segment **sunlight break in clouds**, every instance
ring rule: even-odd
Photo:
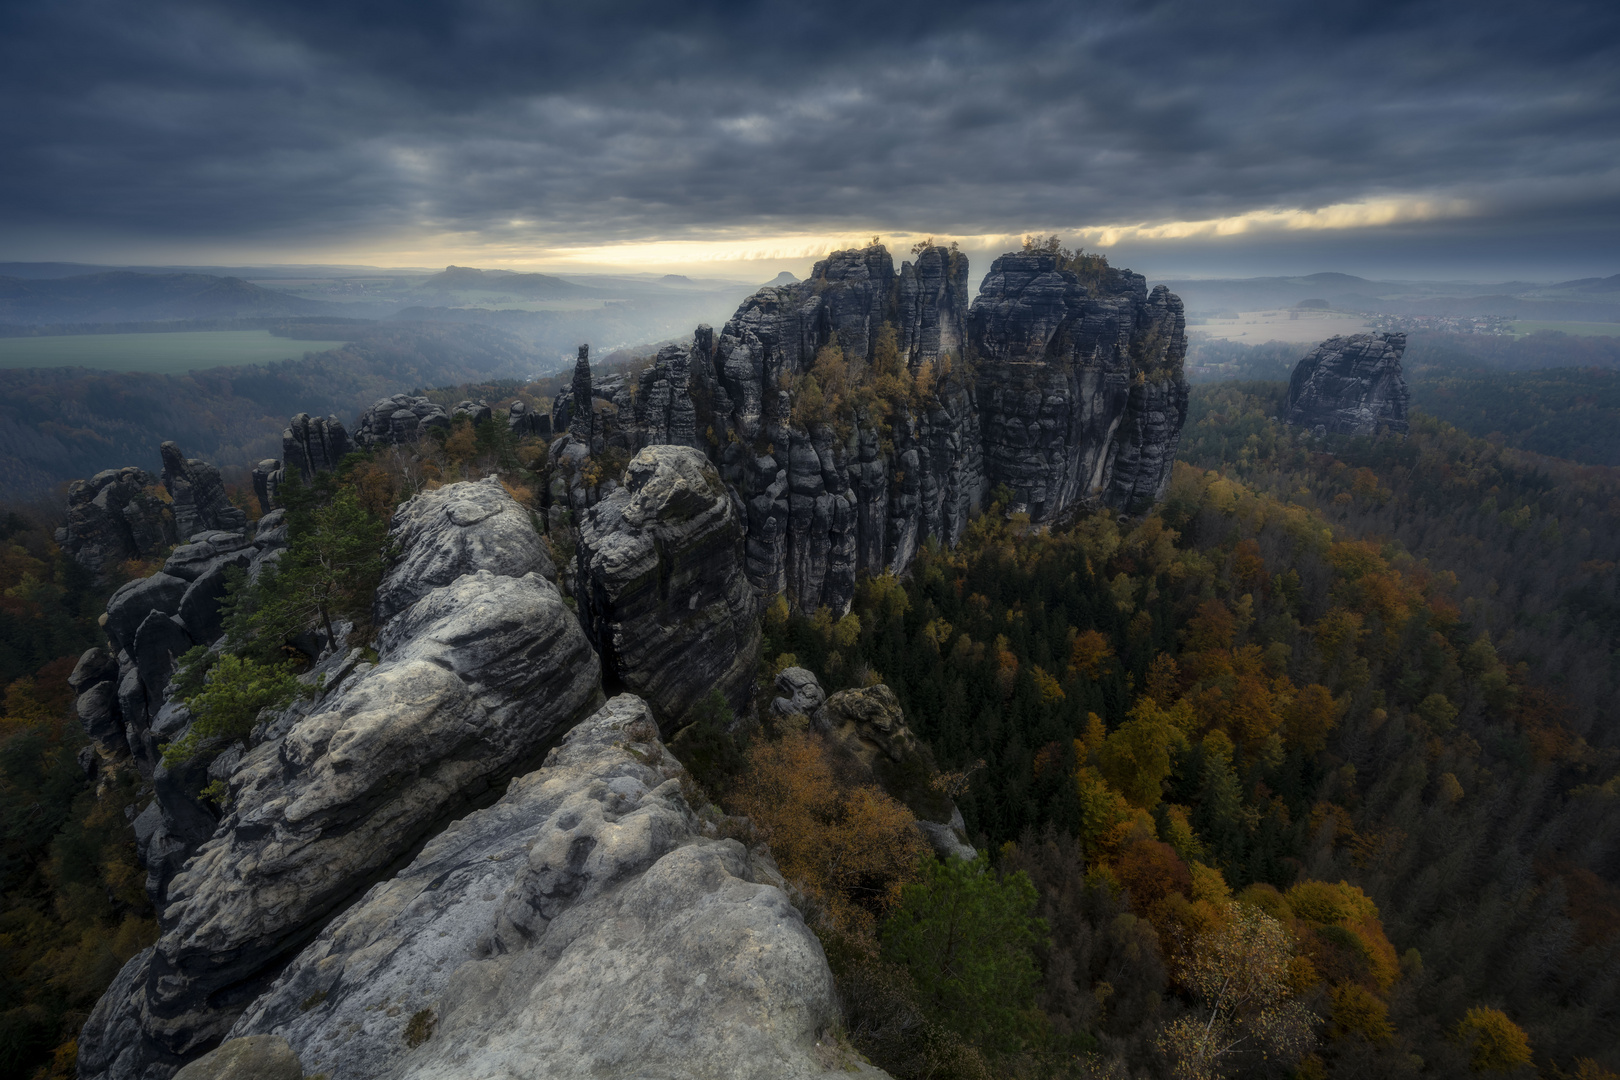
[[[1314,231],[1368,228],[1469,216],[1476,211],[1469,201],[1458,199],[1393,198],[1334,204],[1313,210],[1293,208],[1250,211],[1239,215],[1195,221],[1176,221],[1153,225],[1143,224],[1081,227],[1074,232],[1085,241],[1107,248],[1121,242],[1226,237],[1266,231]]]

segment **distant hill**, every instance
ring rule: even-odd
[[[100,323],[230,317],[328,314],[338,310],[336,305],[299,298],[236,278],[191,273],[151,274],[123,271],[108,272],[47,279],[0,278],[0,323],[17,324]]]
[[[1326,299],[1334,310],[1402,315],[1453,316],[1500,316],[1547,321],[1620,321],[1620,277],[1592,278],[1548,284],[1518,281],[1493,283],[1376,281],[1340,273],[1319,273],[1296,277],[1262,277],[1242,279],[1190,279],[1164,282],[1185,301],[1189,313],[1195,316],[1246,311],[1277,310],[1295,307],[1303,301]]]
[[[780,286],[795,284],[799,279],[790,272],[784,270],[774,278],[767,282],[761,287],[770,286]]]
[[[424,279],[418,287],[428,291],[463,291],[496,293],[525,298],[585,297],[594,295],[594,291],[553,276],[536,273],[517,273],[505,271],[489,271],[451,265],[443,272]]]

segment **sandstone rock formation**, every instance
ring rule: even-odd
[[[334,472],[342,460],[353,448],[346,429],[336,416],[312,417],[305,413],[299,413],[292,417],[283,434],[283,462],[285,468],[297,470],[305,481],[311,480],[319,472]]]
[[[352,652],[315,704],[295,709],[234,762],[227,777],[230,811],[213,835],[167,886],[157,945],[133,960],[86,1024],[81,1040],[81,1076],[160,1078],[219,1039],[285,961],[333,914],[421,841],[532,765],[544,750],[601,701],[599,666],[577,621],[539,565],[515,567],[504,552],[469,543],[457,564],[464,574],[422,595],[380,627],[375,665]],[[434,493],[442,507],[486,504],[478,485],[454,485]],[[440,543],[443,531],[419,527],[424,515],[402,512],[401,532],[416,523],[411,543]]]
[[[1406,341],[1405,333],[1375,333],[1333,337],[1317,346],[1298,363],[1291,377],[1285,418],[1288,423],[1345,435],[1374,435],[1381,429],[1404,434],[1408,431],[1407,411],[1409,392],[1402,376],[1401,360]]]
[[[1013,492],[1015,504],[1039,523],[1079,503],[1101,504],[1130,511],[1144,510],[1161,496],[1168,481],[1186,411],[1188,390],[1182,373],[1186,347],[1182,302],[1161,285],[1149,293],[1143,276],[1112,268],[1085,284],[1056,252],[1029,252],[998,257],[985,278],[969,318],[968,338],[978,364],[977,387],[988,483],[1005,483]]]
[[[171,497],[176,533],[182,542],[204,531],[240,531],[248,525],[246,513],[230,503],[219,470],[205,461],[185,458],[181,449],[175,442],[163,442],[159,448],[163,464],[162,482]]]
[[[275,506],[275,494],[290,469],[307,483],[319,472],[335,472],[342,460],[354,448],[342,423],[336,416],[312,417],[305,412],[292,417],[282,436],[283,458],[262,460],[252,471],[252,483],[261,508],[266,513]]]
[[[510,496],[495,476],[482,481],[459,483],[418,495],[397,511],[390,533],[401,555],[380,583],[374,603],[374,619],[379,626],[427,594],[469,573],[484,570],[500,576],[517,577],[532,571],[555,582],[558,574],[529,513]]]
[[[710,692],[718,689],[740,714],[747,706],[761,639],[757,600],[741,569],[742,526],[730,494],[705,455],[689,447],[653,446],[641,450],[627,465],[620,488],[586,511],[579,523],[578,568],[582,617],[602,659],[605,679],[647,699],[666,733],[672,733]]]
[[[480,401],[464,400],[455,405],[451,412],[452,422],[456,417],[466,416],[474,425],[493,420],[493,411],[487,403]]]
[[[814,1041],[835,1018],[832,982],[819,945],[781,890],[779,877],[734,840],[715,840],[681,795],[683,770],[663,748],[647,705],[627,694],[614,699],[567,735],[538,771],[514,781],[501,801],[452,825],[429,843],[407,868],[380,884],[323,930],[244,1013],[231,1034],[267,1033],[286,1037],[307,1069],[341,1080],[444,1077],[471,1080],[509,1076],[810,1077],[826,1073]]]
[[[509,406],[508,419],[509,430],[518,437],[533,436],[548,440],[553,436],[552,418],[551,414],[531,409],[524,401],[515,401]]]
[[[594,384],[583,353],[571,388],[559,396],[552,414],[571,428],[552,449],[552,499],[579,514],[612,490],[612,480],[593,479],[589,462],[606,448],[670,444],[706,450],[744,507],[746,573],[762,596],[785,593],[798,608],[848,610],[858,573],[903,572],[930,538],[954,545],[994,484],[1008,484],[1017,508],[1044,522],[1077,505],[1143,510],[1164,492],[1186,411],[1185,328],[1180,301],[1161,287],[1150,292],[1140,275],[1106,269],[1083,280],[1058,252],[1017,253],[997,259],[970,311],[966,301],[968,262],[959,252],[929,246],[897,273],[885,248],[836,252],[801,282],[764,287],[743,303],[719,334],[700,326],[689,349],[665,348],[631,391]],[[795,393],[821,349],[835,342],[857,377],[872,370],[887,331],[893,332],[904,389],[832,423],[795,419]],[[594,397],[613,400],[616,412],[586,414],[575,403]]]
[[[357,418],[354,440],[357,447],[363,449],[414,442],[430,427],[450,427],[451,418],[444,408],[425,397],[398,394],[379,400]]]
[[[77,563],[99,576],[125,560],[149,558],[178,542],[171,496],[149,472],[132,466],[100,472],[90,479],[76,481],[69,487],[66,525],[56,532],[57,541]]]

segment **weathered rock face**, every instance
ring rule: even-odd
[[[541,752],[601,702],[599,665],[573,613],[538,568],[515,566],[499,545],[466,544],[457,565],[466,571],[403,608],[379,631],[377,664],[363,663],[355,651],[315,704],[293,710],[233,763],[227,776],[231,812],[167,887],[157,946],[131,963],[86,1025],[81,1040],[80,1075],[160,1078],[219,1039],[280,967],[335,912],[439,827],[533,764]],[[461,493],[470,505],[485,506],[485,493],[455,490],[486,485],[453,485],[435,493],[447,518]],[[445,533],[402,511],[401,530],[415,526],[413,543],[437,544]]]
[[[1291,377],[1286,422],[1345,435],[1374,435],[1381,429],[1405,434],[1408,430],[1407,410],[1409,393],[1402,374],[1401,360],[1407,339],[1403,333],[1376,333],[1333,337],[1317,346],[1298,363]]]
[[[772,865],[755,861],[736,841],[714,839],[680,794],[683,770],[663,748],[647,705],[627,694],[614,699],[567,735],[539,770],[515,781],[501,800],[445,829],[398,875],[376,886],[310,943],[237,1022],[232,1034],[270,1033],[287,1038],[307,1070],[342,1080],[444,1077],[473,1079],[515,1076],[805,1077],[825,1074],[812,1044],[834,1017],[833,985],[818,943],[784,896]]]
[[[904,570],[928,537],[952,545],[959,537],[984,490],[978,421],[961,351],[965,335],[967,261],[957,253],[930,247],[896,273],[886,250],[878,246],[833,254],[804,282],[763,288],[743,304],[717,338],[700,326],[690,354],[689,380],[697,407],[694,428],[703,428],[726,481],[734,487],[747,510],[746,570],[755,587],[767,596],[785,591],[799,607],[848,610],[857,574]],[[835,338],[845,358],[859,369],[873,364],[884,325],[893,328],[904,378],[921,375],[927,384],[922,393],[884,406],[889,415],[865,417],[844,430],[795,424],[785,379],[808,373],[819,350]]]
[[[1009,255],[997,260],[970,312],[966,299],[967,261],[957,252],[930,246],[896,272],[886,249],[875,247],[835,253],[802,282],[767,286],[745,301],[719,334],[700,326],[689,349],[666,348],[635,387],[610,395],[579,368],[575,387],[559,396],[554,415],[571,411],[578,429],[554,445],[552,499],[580,513],[607,493],[579,480],[601,446],[691,445],[707,451],[744,507],[746,573],[763,596],[785,593],[800,609],[848,610],[858,573],[904,572],[926,540],[954,545],[993,484],[1006,483],[1036,520],[1048,520],[1077,503],[1143,510],[1164,492],[1186,411],[1185,332],[1180,300],[1129,272],[1107,271],[1085,284],[1052,253]],[[835,340],[856,376],[875,370],[885,329],[893,330],[902,381],[857,414],[830,424],[796,422],[791,384],[808,374],[820,349]],[[617,415],[582,418],[571,402],[591,395],[613,399]]]
[[[1028,511],[1035,522],[1049,520],[1075,504],[1105,505],[1131,511],[1144,509],[1161,496],[1168,481],[1186,411],[1188,390],[1182,373],[1185,354],[1185,323],[1181,301],[1161,286],[1149,293],[1142,275],[1111,269],[1084,285],[1055,252],[1007,254],[994,261],[969,314],[968,339],[978,365],[977,392],[984,440],[986,480],[1012,489],[1016,507]]]
[[[481,401],[463,400],[454,407],[451,412],[452,422],[456,417],[466,416],[474,425],[493,420],[493,411],[487,403]]]
[[[334,472],[342,460],[353,448],[346,429],[336,416],[312,417],[305,413],[299,413],[292,417],[283,434],[283,462],[285,468],[297,470],[305,481],[311,480],[319,472]]]
[[[582,516],[577,557],[582,616],[602,659],[605,679],[647,699],[666,733],[673,732],[711,691],[719,690],[739,713],[747,707],[760,644],[757,599],[743,573],[741,559],[742,526],[729,493],[711,462],[698,450],[676,446],[649,446],[635,455],[623,475],[621,486]]]
[[[117,470],[105,470],[88,480],[75,481],[69,488],[66,525],[57,532],[56,539],[76,562],[98,575],[125,560],[149,558],[177,543],[175,518],[167,490],[149,473],[133,466]]]
[[[444,408],[425,397],[397,394],[380,400],[359,416],[353,439],[357,447],[363,449],[414,442],[430,427],[449,428],[451,417]]]
[[[558,574],[529,513],[507,493],[498,479],[492,476],[482,481],[455,484],[417,496],[397,511],[390,535],[402,554],[379,585],[374,604],[374,620],[380,625],[433,590],[481,569],[500,576],[518,577],[533,571],[555,582]]]
[[[205,531],[241,531],[247,526],[246,512],[230,504],[219,470],[205,461],[185,458],[181,449],[175,442],[163,442],[159,448],[163,463],[162,481],[170,496],[177,535],[183,541]]]
[[[549,440],[553,434],[551,414],[531,409],[524,401],[514,401],[509,408],[508,417],[508,425],[511,432],[518,437],[533,436]]]
[[[108,601],[105,628],[114,648],[108,665],[95,660],[100,650],[87,652],[75,673],[96,670],[93,680],[87,673],[80,691],[79,714],[86,731],[110,758],[130,753],[144,775],[157,768],[158,743],[165,735],[153,726],[164,705],[164,692],[178,658],[196,645],[206,645],[217,639],[222,630],[219,608],[231,567],[248,569],[281,545],[267,538],[261,544],[240,532],[201,532],[172,552],[159,573],[124,584]]]

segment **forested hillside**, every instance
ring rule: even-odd
[[[1275,422],[1279,384],[1225,384],[1197,390],[1168,498],[1145,517],[1085,513],[1045,529],[1006,511],[1003,491],[953,551],[930,546],[907,578],[864,578],[848,616],[769,605],[751,723],[717,700],[671,746],[694,773],[685,795],[729,836],[768,843],[829,956],[847,1015],[838,1040],[898,1077],[1078,1076],[1615,1076],[1620,997],[1620,736],[1611,717],[1620,629],[1620,479],[1614,471],[1522,454],[1418,415],[1408,438],[1320,440]],[[0,1060],[41,1077],[71,1075],[76,1026],[120,962],[153,938],[125,810],[145,804],[129,769],[86,780],[64,679],[104,597],[59,556],[44,527],[8,523],[5,640],[10,647],[0,779],[6,818]],[[545,453],[463,419],[410,454],[359,455],[294,501],[292,552],[353,541],[379,560],[381,527],[412,492],[494,470],[523,502],[542,510],[548,489]],[[887,684],[941,774],[899,772],[873,788],[797,718],[769,711],[778,672],[806,666],[828,691]],[[986,862],[943,864],[919,854],[911,808],[953,797]],[[549,544],[568,566],[569,534],[554,526]],[[242,640],[252,664],[280,662]]]
[[[1465,432],[1510,447],[1587,464],[1620,465],[1620,337],[1582,337],[1543,331],[1521,338],[1420,332],[1411,333],[1403,364],[1414,407]],[[1306,347],[1279,342],[1251,345],[1215,339],[1197,341],[1189,358],[1189,370],[1198,381],[1245,380],[1287,381]]]
[[[474,380],[530,376],[547,362],[529,344],[500,330],[469,325],[346,324],[298,326],[300,336],[353,339],[345,348],[275,364],[226,367],[173,376],[71,369],[0,370],[0,497],[15,499],[43,496],[65,481],[132,464],[155,470],[161,441],[174,440],[190,453],[227,467],[246,468],[266,457],[279,458],[286,418],[295,413],[336,414],[347,424],[375,401],[403,388],[440,386]]]
[[[1234,893],[1292,928],[1293,986],[1318,1018],[1321,1044],[1299,1075],[1466,1075],[1472,1066],[1595,1076],[1615,1067],[1620,849],[1619,736],[1612,719],[1620,482],[1610,471],[1537,461],[1423,420],[1408,440],[1317,442],[1272,421],[1277,387],[1201,391],[1184,439],[1184,457],[1163,507],[1136,522],[1093,516],[1049,533],[988,513],[956,552],[931,551],[906,582],[871,581],[845,620],[775,613],[769,648],[817,671],[833,686],[888,682],[945,767],[968,778],[959,800],[978,840],[1036,881],[1050,931],[1041,1004],[1054,1031],[1084,1032],[1107,1065],[1157,1071],[1178,1015],[1214,1016],[1185,950],[1218,947],[1224,898]],[[1523,1055],[1485,1061],[1480,1024],[1512,1036],[1509,1020],[1529,1035]]]

